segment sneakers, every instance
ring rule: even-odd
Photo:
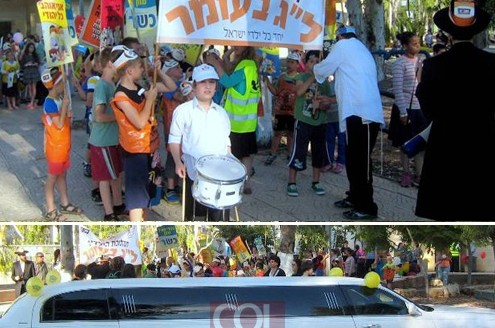
[[[415,187],[419,187],[420,183],[420,178],[419,176],[415,176],[412,182],[412,185]]]
[[[313,183],[311,188],[312,188],[316,195],[321,195],[319,196],[325,195],[326,191],[325,190],[320,184],[319,182],[315,182],[317,183]]]
[[[277,157],[277,155],[271,155],[271,153],[265,161],[264,164],[267,165],[271,165]]]
[[[344,165],[340,163],[334,163],[333,167],[332,168],[332,172],[338,174],[342,173],[344,169]]]
[[[287,188],[287,195],[291,197],[295,197],[299,196],[299,195],[296,184],[289,184]]]
[[[164,193],[163,197],[166,202],[172,205],[179,205],[180,203],[180,198],[178,194],[177,194],[175,190],[167,190],[166,193]]]
[[[114,206],[113,205],[113,210],[115,215],[119,216],[120,215],[129,215],[129,211],[126,210],[126,208],[125,204],[120,204],[122,205]]]
[[[91,198],[96,204],[101,205],[102,203],[102,201],[100,193],[99,188],[96,188],[91,191]]]
[[[351,201],[348,200],[348,198],[345,198],[339,201],[334,202],[334,206],[336,206],[338,208],[350,209],[354,207],[354,206]]]
[[[114,213],[110,213],[112,214],[108,214],[104,215],[104,221],[116,221],[114,222],[120,221],[120,218]]]
[[[83,172],[84,176],[90,178],[92,177],[91,168],[91,164],[86,162],[83,162]]]
[[[405,188],[412,186],[413,180],[413,178],[411,174],[409,173],[404,173],[401,178],[400,185],[403,187],[407,187]]]
[[[343,217],[350,220],[366,220],[375,219],[378,217],[375,215],[357,211],[355,210],[350,210],[343,213]]]

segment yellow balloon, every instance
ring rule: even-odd
[[[30,277],[26,283],[26,290],[28,294],[33,296],[37,296],[41,295],[43,287],[43,281],[38,277]]]
[[[344,276],[344,273],[342,269],[338,267],[336,267],[332,268],[329,272],[329,276]]]
[[[56,283],[60,283],[61,279],[61,277],[60,273],[56,270],[51,270],[47,273],[46,277],[46,281],[47,285],[56,284]]]
[[[378,273],[372,271],[372,272],[367,273],[364,278],[364,283],[366,287],[371,288],[377,288],[380,284],[381,279]]]

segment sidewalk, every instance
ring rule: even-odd
[[[1,107],[0,112],[0,200],[0,221],[37,222],[41,221],[44,213],[44,182],[46,178],[46,163],[43,151],[43,126],[40,119],[41,109],[9,111]],[[252,178],[253,194],[244,196],[238,210],[240,221],[271,222],[275,221],[292,222],[301,221],[346,222],[342,215],[343,210],[334,207],[333,203],[343,197],[348,185],[345,174],[324,173],[320,181],[327,191],[326,196],[316,196],[311,189],[311,169],[299,173],[297,179],[300,196],[295,198],[286,196],[288,172],[285,161],[286,153],[281,153],[271,166],[263,165],[268,150],[260,150],[254,160],[255,174]],[[72,202],[85,210],[82,216],[70,216],[70,221],[102,221],[103,213],[102,207],[94,204],[90,197],[91,180],[83,175],[82,168],[87,142],[83,119],[84,115],[84,105],[77,97],[73,97],[74,123],[73,122],[71,166],[68,175],[69,196]],[[379,208],[379,219],[372,221],[426,221],[414,216],[417,188],[401,188],[397,182],[374,176],[374,196]],[[171,206],[163,201],[152,209],[147,221],[181,221],[181,206]],[[380,151],[378,141],[376,151]],[[230,217],[235,217],[233,209]],[[165,152],[161,161],[165,161]]]

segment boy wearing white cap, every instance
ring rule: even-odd
[[[218,155],[227,155],[230,151],[230,121],[224,109],[212,101],[217,86],[218,74],[212,66],[203,64],[194,68],[192,76],[195,96],[192,100],[179,105],[174,112],[170,129],[169,142],[169,147],[174,159],[177,174],[181,177],[186,177],[185,200],[185,220],[191,221],[195,216],[205,216],[207,211],[206,207],[198,203],[194,204],[191,188],[192,184],[196,177],[195,163],[200,157],[213,154]],[[218,210],[208,209],[208,217],[214,220],[220,218],[222,212]],[[228,218],[228,210],[222,213]],[[195,205],[195,215],[192,211]]]

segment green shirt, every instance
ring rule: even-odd
[[[106,122],[96,122],[93,118],[91,133],[89,139],[90,144],[98,147],[115,146],[119,144],[119,129],[116,121]],[[102,79],[99,79],[95,86],[93,99],[92,110],[96,110],[97,105],[105,105],[104,113],[113,116],[113,111],[109,103],[113,97],[115,92],[115,85]]]
[[[327,123],[327,114],[325,111],[321,111],[317,112],[315,116],[312,115],[313,110],[312,101],[314,98],[315,90],[317,90],[318,95],[329,95],[329,86],[327,80],[322,84],[318,84],[315,80],[302,96],[297,96],[296,100],[295,111],[294,115],[296,120],[303,122],[307,124],[315,126],[321,125]],[[310,73],[301,73],[295,77],[296,81],[305,81],[311,77]]]

